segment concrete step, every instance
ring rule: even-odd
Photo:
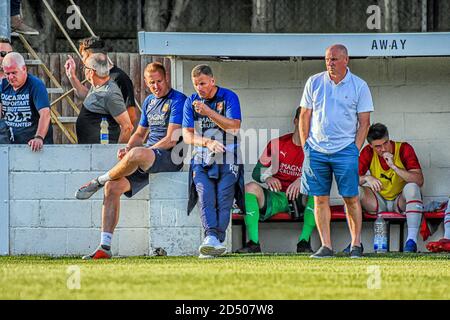
[[[77,119],[77,117],[71,116],[73,117],[69,116],[62,116],[58,117],[58,120],[63,123],[75,123]]]
[[[41,60],[35,60],[29,59],[25,59],[25,64],[29,66],[38,66],[43,64]]]
[[[16,32],[11,32],[11,37],[19,37],[19,34]],[[30,36],[39,36],[39,32],[38,34],[24,34],[23,36],[27,37]]]
[[[60,94],[64,93],[64,89],[62,88],[47,88],[48,93],[51,94]]]

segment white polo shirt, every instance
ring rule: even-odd
[[[312,110],[309,135],[307,142],[313,149],[319,152],[330,154],[340,151],[355,141],[358,124],[358,113],[365,112],[374,112],[372,97],[369,88],[366,82],[360,78],[352,74],[347,67],[347,73],[343,80],[336,84],[331,80],[327,71],[313,75],[307,80],[301,101],[300,106]]]

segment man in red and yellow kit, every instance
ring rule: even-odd
[[[423,203],[420,189],[424,183],[424,179],[418,159],[412,146],[405,142],[397,142],[390,140],[387,127],[380,123],[375,123],[369,129],[367,140],[369,144],[361,152],[359,160],[360,189],[359,194],[362,206],[368,213],[375,213],[386,211],[391,211],[406,214],[408,234],[404,248],[404,252],[417,252],[417,238],[423,211]]]

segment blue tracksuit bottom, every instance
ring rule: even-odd
[[[205,236],[215,236],[221,242],[225,241],[226,231],[230,221],[231,210],[233,205],[235,193],[235,185],[238,181],[239,171],[238,165],[232,164],[215,164],[206,168],[200,164],[192,164],[193,180],[199,198],[198,202],[202,224],[205,232]]]

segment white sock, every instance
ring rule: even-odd
[[[444,238],[449,239],[450,239],[450,199],[449,202],[447,206],[447,208],[445,212],[444,221],[444,232],[445,230]]]
[[[97,179],[99,183],[103,185],[107,182],[112,180],[109,175],[109,172],[108,172],[103,175],[99,176]]]
[[[422,220],[423,206],[420,187],[414,183],[407,183],[404,188],[402,193],[406,201],[406,212],[407,224],[408,232],[407,241],[411,239],[417,243],[417,239],[421,221]]]
[[[411,239],[415,242],[417,243],[417,238],[421,221],[422,215],[423,214],[417,213],[407,213],[406,215],[407,221],[407,225],[408,233],[407,240]]]
[[[105,245],[111,247],[112,238],[113,234],[111,233],[105,232],[101,232],[101,240],[100,245]]]

